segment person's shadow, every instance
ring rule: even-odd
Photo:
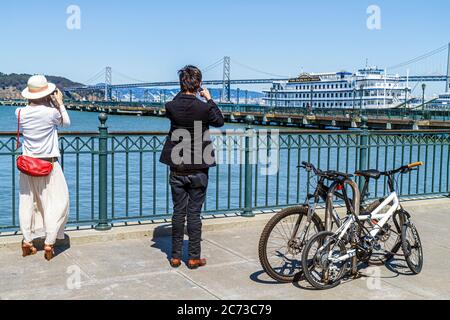
[[[151,247],[158,249],[162,252],[165,253],[168,260],[172,259],[172,240],[171,236],[172,232],[172,228],[171,225],[161,225],[156,228],[153,233],[153,237],[151,240],[152,244]],[[184,239],[183,244],[183,260],[187,262],[188,256],[188,241]]]

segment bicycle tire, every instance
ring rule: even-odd
[[[403,225],[402,232],[402,249],[404,253],[406,262],[409,268],[413,274],[417,275],[422,271],[423,265],[423,250],[419,234],[414,224],[410,220]],[[408,233],[410,230],[412,235],[415,243],[413,245],[408,237]],[[417,262],[412,260],[413,250],[417,251]]]
[[[264,271],[273,279],[281,283],[291,283],[295,281],[297,276],[301,273],[301,267],[298,269],[286,275],[279,272],[277,272],[277,268],[271,265],[268,255],[268,245],[270,237],[277,225],[285,219],[291,216],[298,216],[306,219],[308,214],[308,207],[302,206],[297,206],[284,209],[277,214],[268,222],[263,231],[260,238],[258,251],[259,253],[259,260]],[[312,222],[314,227],[317,232],[323,231],[323,225],[322,221],[318,215],[314,214],[312,218]],[[298,266],[301,266],[300,262]],[[286,246],[288,246],[287,242]]]
[[[309,252],[314,244],[317,242],[322,243],[328,237],[333,237],[336,243],[339,247],[340,255],[344,255],[347,251],[345,245],[342,240],[338,240],[333,232],[324,231],[317,234],[308,241],[308,243],[302,253],[302,267],[304,275],[309,284],[316,289],[320,290],[324,290],[333,288],[339,285],[346,273],[348,261],[342,262],[342,265],[338,275],[335,280],[331,283],[325,283],[316,281],[315,277],[313,276],[311,267],[314,262],[310,263],[308,259],[309,255]]]

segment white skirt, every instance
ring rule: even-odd
[[[69,196],[68,187],[61,167],[59,163],[55,161],[53,171],[48,177],[31,177],[21,173],[20,176],[20,197],[19,214],[21,230],[25,241],[30,242],[35,239],[45,237],[45,243],[49,245],[53,245],[57,239],[64,239],[64,231],[69,215]]]

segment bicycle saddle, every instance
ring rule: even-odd
[[[381,174],[381,172],[377,170],[365,170],[363,171],[358,171],[355,173],[357,176],[361,176],[364,177],[378,180],[380,178]]]

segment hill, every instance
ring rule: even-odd
[[[2,89],[9,88],[13,87],[19,90],[22,90],[26,87],[28,79],[32,76],[29,74],[14,74],[16,73],[9,74],[5,74],[0,72],[0,88]],[[55,83],[58,87],[63,88],[68,88],[82,85],[82,84],[74,82],[66,78],[57,76],[47,76],[48,81]]]
[[[29,74],[14,74],[16,73],[9,74],[5,74],[0,72],[0,98],[5,99],[17,99],[21,98],[20,92],[26,87],[28,79],[32,76]],[[76,86],[80,86],[81,84],[72,81],[66,78],[57,76],[47,76],[47,80],[55,84],[60,88],[68,88]]]

